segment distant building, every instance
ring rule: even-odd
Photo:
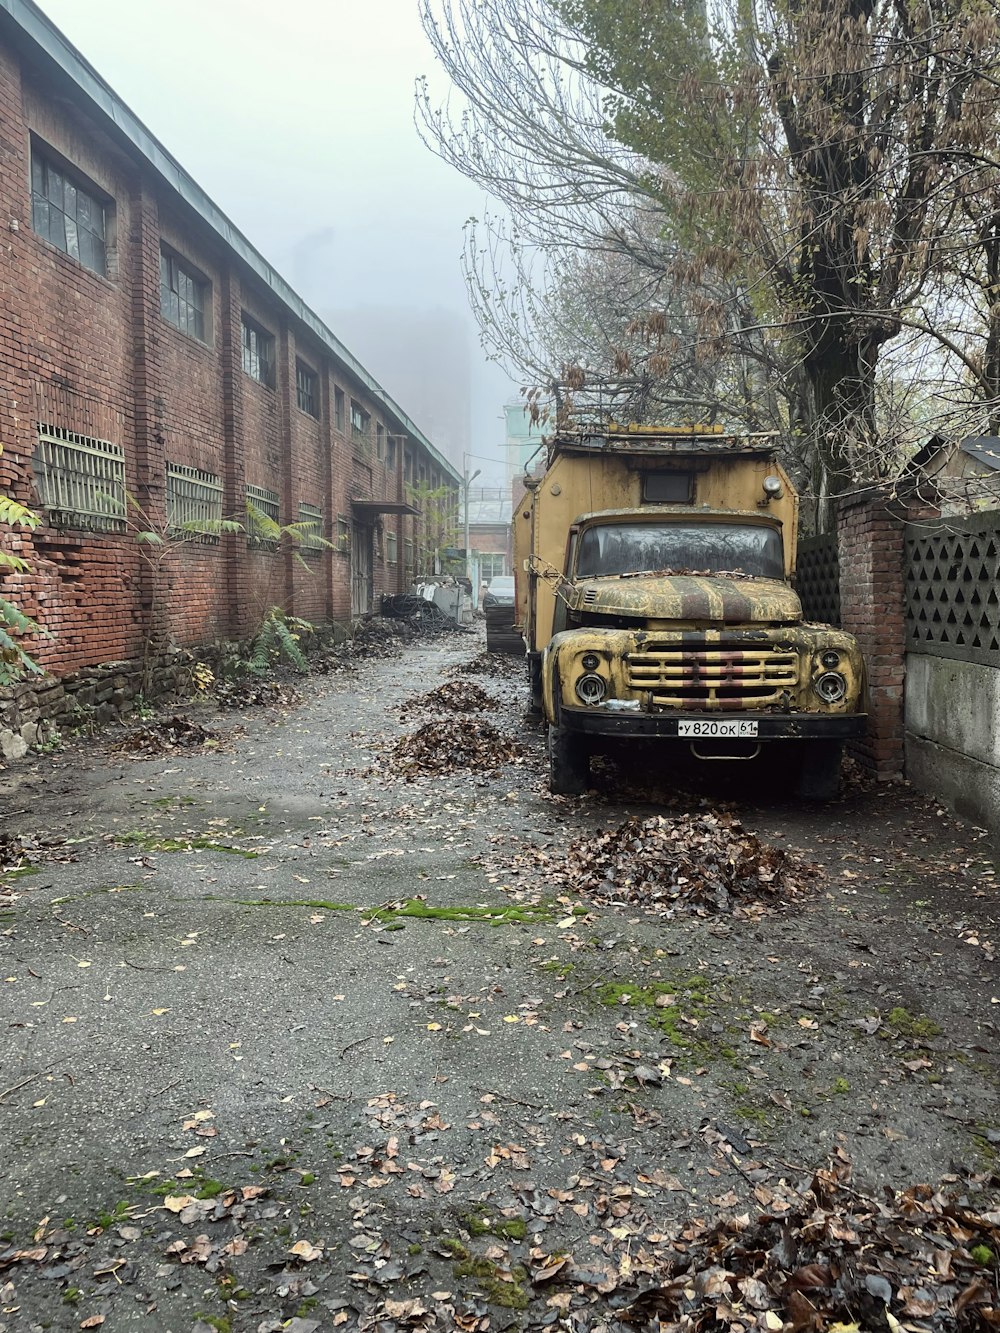
[[[475,583],[488,582],[494,577],[512,573],[511,511],[511,491],[505,488],[471,487],[469,493],[469,532]]]
[[[521,402],[509,403],[504,406],[505,430],[506,477],[508,493],[513,482],[524,474],[526,468],[537,459],[542,440],[542,428],[540,424],[532,424],[530,410]]]
[[[472,425],[472,334],[463,318],[445,309],[418,310],[407,306],[379,306],[337,309],[334,321],[356,352],[395,398],[406,403],[409,414],[454,466],[461,471],[464,453],[470,449]]]

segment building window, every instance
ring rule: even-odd
[[[345,395],[343,390],[339,388],[335,388],[334,397],[334,405],[335,425],[337,430],[343,433],[345,426]]]
[[[414,544],[412,539],[408,538],[404,542],[404,567],[407,573],[412,573],[414,566]]]
[[[34,231],[66,254],[101,276],[106,276],[106,223],[105,206],[90,189],[81,185],[62,168],[34,147],[31,162],[32,201],[32,224]]]
[[[315,418],[319,419],[318,375],[303,363],[298,361],[296,367],[297,404],[300,410]]]
[[[37,443],[32,462],[36,485],[50,523],[54,525],[94,530],[121,531],[126,528],[126,499],[123,449],[115,444],[40,423],[37,427]]]
[[[248,518],[247,546],[259,549],[277,549],[280,539],[280,507],[278,494],[272,490],[247,483],[245,489]]]
[[[371,421],[370,414],[365,411],[358,402],[351,399],[351,436],[353,442],[365,448],[370,448],[370,425]]]
[[[189,466],[168,463],[166,505],[168,530],[199,533],[206,541],[217,541],[222,517],[223,487],[219,477]]]
[[[396,465],[397,450],[396,437],[390,433],[387,438],[387,449],[386,460],[388,470],[395,471]]]
[[[183,332],[201,341],[205,342],[205,313],[208,283],[169,252],[161,250],[160,259],[160,291],[162,315]]]
[[[388,531],[385,535],[386,560],[388,564],[393,566],[397,564],[397,534],[393,531]]]
[[[383,460],[385,456],[385,438],[386,434],[384,425],[380,423],[376,423],[376,455],[379,460]]]
[[[308,553],[316,553],[324,546],[323,526],[324,528],[322,507],[300,501],[298,508],[297,524],[306,525],[300,532],[300,543],[302,550]]]
[[[348,553],[350,550],[350,544],[351,528],[349,520],[345,516],[339,515],[337,521],[337,532],[336,549],[342,553]]]
[[[242,321],[242,348],[243,368],[247,375],[258,382],[270,388],[274,388],[274,337],[243,314]]]
[[[505,572],[505,556],[500,553],[479,553],[480,576],[483,581],[489,582],[495,577],[502,576]]]

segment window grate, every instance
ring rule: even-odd
[[[280,521],[280,505],[278,493],[271,490],[248,483],[245,487],[245,494],[248,507],[251,506],[277,527]],[[268,535],[256,529],[254,516],[250,514],[249,518],[250,526],[247,536],[247,547],[262,549],[277,549],[279,542],[276,537]]]
[[[167,527],[173,531],[206,529],[200,535],[207,541],[218,541],[218,526],[222,521],[223,488],[219,477],[192,467],[167,463]]]
[[[301,536],[301,546],[304,551],[316,553],[323,548],[323,511],[321,507],[300,501],[298,508],[298,524],[312,524],[312,529]]]
[[[33,467],[40,499],[52,525],[107,531],[123,531],[126,527],[126,502],[124,452],[119,445],[38,422]]]

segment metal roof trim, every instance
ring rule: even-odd
[[[31,0],[0,0],[0,12],[6,12],[19,29],[68,76],[94,108],[113,124],[116,130],[142,154],[160,178],[220,236],[224,242],[268,287],[280,302],[332,352],[337,361],[380,401],[399,426],[425,448],[454,481],[461,483],[461,475],[326,325],[307,305],[126,105],[88,61]]]

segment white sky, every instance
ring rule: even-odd
[[[390,305],[458,311],[467,322],[474,364],[473,453],[494,454],[503,434],[499,409],[513,387],[500,371],[484,362],[459,267],[463,221],[484,211],[481,192],[422,146],[413,124],[413,79],[426,73],[442,96],[447,91],[420,25],[416,0],[178,0],[156,5],[134,0],[39,0],[40,6],[226,213],[315,309]],[[327,232],[322,268],[306,271],[298,241]]]

